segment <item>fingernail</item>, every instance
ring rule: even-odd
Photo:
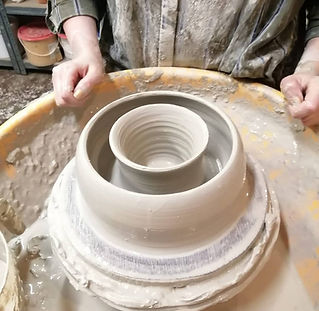
[[[79,100],[83,98],[85,94],[81,89],[79,89],[74,92],[74,97]]]
[[[285,83],[282,87],[283,88],[281,88],[284,93],[288,93],[290,88],[294,87],[294,84],[290,82]]]

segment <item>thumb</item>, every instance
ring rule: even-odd
[[[308,117],[311,113],[311,106],[310,106],[308,101],[304,101],[298,105],[293,105],[288,107],[291,114],[294,118],[302,119]]]
[[[305,100],[300,104],[302,105],[294,106],[290,107],[290,110],[293,116],[294,117],[302,119],[305,118],[310,118],[311,116],[318,116],[319,112],[319,87],[318,89],[319,81],[319,77],[314,77],[308,82],[305,93]]]
[[[303,92],[303,88],[301,82],[299,80],[297,75],[292,75],[285,78],[281,81],[280,87],[282,92],[290,105],[294,107],[300,104],[304,99]]]
[[[79,100],[84,99],[92,91],[93,87],[101,81],[103,74],[96,70],[94,70],[90,68],[87,73],[78,83],[75,89],[74,90],[74,97]]]
[[[319,82],[319,77],[314,77],[314,78],[310,80],[307,86],[306,90],[305,99],[302,104],[297,107],[296,106],[297,109],[291,114],[295,117],[307,120],[307,125],[311,125],[318,124],[319,120],[319,90],[318,86]]]

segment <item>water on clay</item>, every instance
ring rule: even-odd
[[[282,110],[278,109],[278,113],[263,111],[256,110],[244,99],[231,104],[225,95],[231,94],[232,89],[214,87],[196,90],[181,86],[158,85],[155,89],[178,90],[199,95],[223,108],[231,117],[242,135],[246,151],[260,161],[267,173],[276,172],[281,175],[280,181],[273,181],[284,214],[288,215],[289,207],[298,205],[301,197],[310,189],[318,188],[319,180],[318,170],[313,168],[318,153],[308,146],[313,142],[300,132],[290,129]],[[10,243],[17,256],[20,275],[23,281],[26,298],[26,311],[42,310],[47,311],[80,311],[84,310],[107,311],[114,310],[97,299],[77,291],[70,285],[55,258],[51,252],[45,217],[36,222],[20,237]],[[207,311],[276,311],[280,310],[313,311],[314,308],[301,282],[291,258],[284,225],[273,252],[264,268],[246,289],[229,301],[207,309]],[[66,113],[58,122],[54,122],[30,143],[26,152],[37,155],[34,160],[29,156],[22,156],[15,162],[17,170],[24,170],[23,177],[32,180],[36,174],[45,183],[39,184],[39,193],[35,193],[35,198],[43,203],[43,195],[47,195],[56,177],[54,173],[58,166],[64,166],[74,153],[78,132],[74,131],[73,125],[76,121],[74,115]],[[17,210],[26,217],[29,224],[45,209],[42,205],[28,205],[28,197],[34,186],[24,182],[23,194],[19,195],[20,188],[7,181],[1,184],[0,194],[16,200]],[[144,82],[137,80],[135,84],[138,92],[148,90]],[[23,214],[27,206],[32,216]],[[302,238],[302,227],[298,229]],[[92,107],[92,115],[96,111]],[[290,182],[293,176],[294,182]]]
[[[107,306],[98,299],[87,295],[75,290],[69,283],[58,262],[51,253],[49,237],[48,238],[46,219],[39,221],[32,226],[17,240],[12,241],[13,249],[19,249],[16,253],[19,263],[20,274],[24,282],[24,288],[26,299],[26,311],[37,311],[41,310],[46,311],[84,311],[88,310],[101,311],[115,311],[115,309]],[[255,280],[242,292],[228,302],[206,309],[206,311],[257,311],[282,310],[309,311],[313,310],[295,269],[290,259],[283,232],[282,231],[279,240],[269,261]]]

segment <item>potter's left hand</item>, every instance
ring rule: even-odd
[[[296,69],[294,74],[286,77],[281,81],[280,89],[285,96],[289,104],[288,108],[292,116],[301,120],[307,126],[311,126],[319,124],[319,38],[314,38],[308,42],[301,59]]]

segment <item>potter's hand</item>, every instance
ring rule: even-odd
[[[282,93],[284,94],[289,104],[288,108],[292,116],[295,118],[301,119],[305,126],[311,126],[319,124],[319,38],[316,38],[309,41],[302,57],[296,69],[294,74],[286,77],[282,80],[280,85]]]
[[[59,106],[78,106],[82,105],[94,86],[100,82],[103,76],[103,62],[101,57],[89,55],[79,55],[79,56],[58,66],[53,69],[52,79],[54,88],[56,103]]]
[[[101,81],[104,73],[104,66],[98,42],[97,35],[96,21],[92,17],[86,16],[75,16],[65,21],[63,27],[66,34],[72,50],[73,59],[61,64],[53,69],[53,73],[52,78],[56,100],[56,104],[60,106],[78,106],[84,103],[86,98],[94,86]]]
[[[295,118],[301,119],[305,126],[310,126],[319,124],[319,75],[308,73],[300,73],[296,72],[296,73],[287,77],[282,80],[281,85],[281,89],[287,100],[289,104],[288,108],[292,116]],[[319,62],[317,65],[319,69]]]

